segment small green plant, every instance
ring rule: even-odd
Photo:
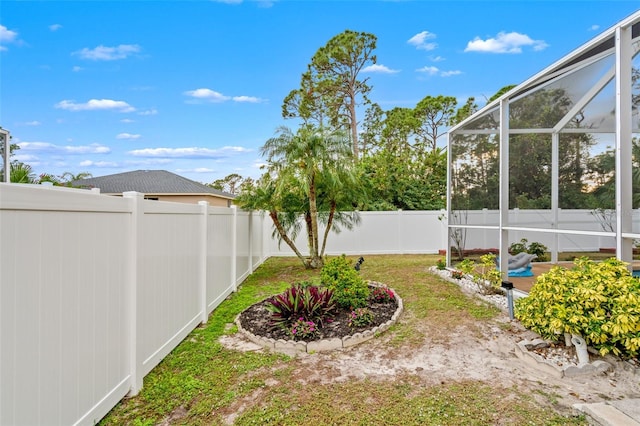
[[[446,260],[443,258],[441,258],[437,260],[436,264],[436,268],[439,270],[444,270],[446,267]]]
[[[302,317],[300,317],[290,325],[289,333],[294,340],[300,340],[313,339],[317,336],[318,332],[318,326],[312,321],[307,320]]]
[[[396,298],[392,290],[382,287],[377,287],[372,290],[371,297],[374,302],[380,303],[384,303],[392,301]]]
[[[622,357],[636,357],[640,351],[640,281],[631,275],[625,263],[613,258],[598,263],[584,257],[575,260],[573,269],[556,267],[538,277],[528,296],[516,301],[515,314],[522,324],[546,338],[553,339],[564,333],[580,335],[586,340],[587,344],[598,350],[603,355],[611,352]]]
[[[457,266],[461,274],[460,278],[465,275],[470,275],[475,283],[477,284],[482,294],[494,294],[500,292],[501,274],[496,265],[496,256],[493,254],[486,254],[481,256],[479,264],[469,259],[466,259],[459,263]]]
[[[547,254],[548,248],[544,245],[538,242],[532,242],[529,244],[527,239],[523,238],[520,242],[512,243],[509,248],[509,254],[515,255],[523,252],[536,255],[535,261],[543,262],[550,260]]]
[[[370,292],[369,286],[361,277],[346,258],[347,256],[343,255],[326,262],[321,271],[321,281],[323,285],[332,290],[337,304],[346,309],[353,309],[363,307],[367,305]]]
[[[348,325],[351,327],[361,327],[369,325],[373,323],[374,317],[372,312],[367,308],[356,308],[355,310],[351,311]]]
[[[301,317],[311,321],[317,322],[321,325],[336,310],[336,304],[332,290],[315,286],[310,286],[304,287],[299,284],[295,284],[282,293],[272,297],[268,301],[267,309],[271,312],[271,322],[274,327],[278,326],[280,327],[289,328],[294,320]]]

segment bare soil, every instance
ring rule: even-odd
[[[521,362],[515,355],[516,343],[525,339],[535,339],[537,335],[525,329],[516,321],[511,321],[504,312],[492,320],[469,322],[449,329],[445,323],[440,327],[431,327],[417,346],[413,343],[395,344],[394,337],[404,322],[416,320],[406,310],[398,322],[398,326],[375,338],[356,346],[341,350],[311,354],[300,353],[290,365],[293,369],[286,379],[304,384],[328,384],[363,379],[402,382],[409,375],[416,378],[427,387],[451,382],[480,381],[503,388],[514,387],[560,412],[573,413],[572,405],[578,403],[590,403],[640,397],[640,371],[628,368],[631,364],[619,360],[613,362],[614,370],[604,374],[571,378],[557,378]],[[240,333],[225,336],[221,341],[224,345],[236,349],[259,350]],[[228,420],[232,422],[235,416],[254,401],[238,401],[229,411],[233,413]]]

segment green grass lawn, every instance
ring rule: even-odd
[[[523,389],[470,380],[427,386],[412,374],[387,380],[351,379],[345,382],[309,385],[293,378],[293,373],[299,365],[299,359],[265,352],[241,352],[227,349],[217,341],[223,335],[237,332],[232,320],[246,307],[284,289],[291,283],[318,277],[319,271],[304,270],[296,258],[272,258],[267,261],[212,313],[207,324],[195,330],[144,379],[144,387],[139,395],[124,400],[101,421],[99,425],[154,425],[164,421],[168,424],[197,425],[218,425],[231,418],[239,425],[301,425],[411,425],[416,424],[450,425],[525,424],[542,425],[587,424],[584,419],[567,417],[556,411],[553,397],[546,404]],[[426,270],[440,257],[425,255],[367,255],[361,273],[364,278],[384,283],[397,290],[403,299],[405,310],[401,321],[385,333],[390,349],[406,351],[407,357],[428,338],[434,341],[445,340],[450,327],[464,326],[471,330],[480,322],[493,320],[500,312],[494,307],[464,295],[458,287],[431,274]],[[239,408],[237,401],[248,396],[252,403]]]

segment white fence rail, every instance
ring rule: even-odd
[[[122,397],[141,388],[144,376],[202,321],[268,256],[294,255],[291,250],[271,237],[272,223],[265,215],[226,208],[144,200],[140,194],[128,193],[123,199],[80,190],[0,183],[0,425],[70,424],[92,424],[104,416]],[[361,223],[352,230],[330,236],[326,254],[348,254],[435,253],[446,247],[446,223],[439,219],[443,211],[401,212],[360,212]],[[549,211],[513,211],[512,221],[529,227],[549,228]],[[496,230],[468,230],[466,248],[498,247]],[[560,250],[602,247],[601,236],[562,236]],[[561,221],[594,230],[594,217],[587,211],[561,212]],[[512,242],[524,238],[550,245],[550,234],[513,232]],[[498,214],[492,211],[470,212],[468,223],[490,223]],[[298,247],[305,252],[305,236],[297,238]]]

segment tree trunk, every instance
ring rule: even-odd
[[[357,128],[356,103],[355,93],[350,93],[349,97],[350,97],[349,111],[350,117],[350,122],[352,142],[353,146],[354,160],[357,163],[359,159],[358,133]]]
[[[311,263],[306,259],[304,257],[299,251],[292,240],[288,237],[284,229],[277,216],[277,212],[273,211],[270,211],[269,214],[278,232],[281,237],[294,252],[297,256],[302,262],[304,266],[308,269],[312,268]]]
[[[318,251],[318,225],[317,216],[318,216],[316,200],[315,174],[311,176],[311,180],[309,190],[309,208],[311,219],[312,243],[312,247],[310,247],[310,262],[314,265],[316,264],[321,265],[323,261],[319,258]]]
[[[324,256],[328,235],[331,229],[334,216],[336,209],[336,202],[331,200],[331,204],[330,211],[327,223],[327,226],[324,233],[323,240],[322,249],[320,255],[321,258],[324,258]]]

